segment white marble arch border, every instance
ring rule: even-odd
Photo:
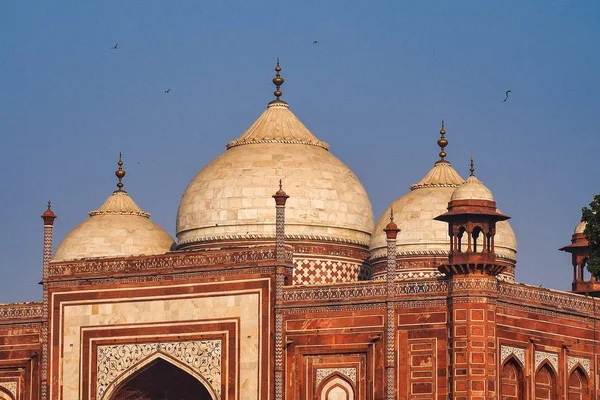
[[[587,375],[588,380],[589,379],[591,375],[590,366],[590,360],[585,358],[576,357],[568,356],[568,371],[569,376],[575,368],[579,366],[584,370]]]
[[[509,346],[505,345],[501,345],[501,364],[503,364],[511,355],[515,357],[521,363],[524,368],[526,364],[525,361],[525,349],[517,347]]]
[[[554,368],[554,373],[557,374],[559,370],[558,365],[558,353],[553,353],[541,351],[535,351],[535,369],[536,373],[541,364],[546,361]]]
[[[188,373],[200,382],[207,390],[211,396],[212,400],[220,400],[220,398],[206,379],[183,363],[176,359],[159,352],[157,352],[146,358],[133,366],[123,374],[117,378],[108,386],[101,399],[105,400],[110,399],[115,389],[119,387],[119,385],[128,379],[143,368],[158,359],[161,359]]]

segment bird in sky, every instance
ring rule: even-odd
[[[313,45],[317,45],[319,43],[316,39],[314,42],[313,40]]]
[[[506,102],[508,98],[510,93],[511,93],[511,90],[508,90],[504,93],[506,93],[506,97],[505,98],[502,102]]]
[[[118,49],[118,42],[114,45],[115,46],[111,48],[113,49]]]
[[[165,90],[164,93],[170,93],[171,89],[169,88]]]

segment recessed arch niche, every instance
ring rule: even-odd
[[[109,400],[159,400],[175,398],[179,400],[217,400],[221,398],[211,390],[210,385],[200,376],[186,366],[163,354],[157,354],[127,371],[108,388],[102,399]]]

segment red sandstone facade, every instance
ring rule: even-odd
[[[328,399],[326,391],[339,386],[353,399],[588,399],[595,398],[598,355],[597,319],[598,306],[592,297],[500,281],[485,270],[465,270],[442,279],[407,282],[366,281],[313,287],[285,286],[277,299],[277,275],[293,267],[292,248],[279,248],[280,256],[273,245],[246,250],[202,250],[170,253],[161,256],[49,263],[44,280],[44,298],[47,302],[5,305],[0,308],[0,399],[65,399],[61,382],[66,371],[61,371],[60,359],[72,344],[63,342],[64,321],[61,316],[65,304],[91,304],[98,307],[115,302],[174,296],[194,298],[234,292],[258,293],[260,297],[261,354],[260,359],[260,399],[275,399],[276,316],[281,315],[283,383],[285,399]],[[220,399],[244,399],[239,379],[239,333],[235,318],[219,321],[188,320],[183,324],[141,324],[137,327],[115,325],[87,327],[81,335],[80,398],[98,398],[98,348],[102,346],[135,343],[180,343],[197,339],[228,338],[220,354]],[[386,371],[389,367],[394,371],[392,391],[387,383]],[[46,320],[49,333],[48,345],[42,346]],[[391,350],[393,363],[388,364],[387,353]],[[386,345],[389,337],[393,346],[390,350]]]

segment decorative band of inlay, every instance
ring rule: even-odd
[[[135,370],[137,365],[159,353],[166,354],[187,366],[204,378],[212,388],[218,399],[221,399],[221,340],[200,340],[196,341],[143,343],[139,344],[125,344],[101,346],[97,346],[97,392],[96,399],[102,399],[106,391],[115,380],[128,370]]]
[[[579,364],[585,371],[587,374],[589,378],[590,374],[590,361],[589,359],[574,357],[569,356],[568,359],[568,372],[571,372],[574,367]]]
[[[554,367],[555,371],[559,371],[558,364],[558,355],[559,354],[540,351],[536,351],[535,354],[535,369],[537,370],[540,365],[546,360]]]
[[[0,387],[2,387],[8,391],[16,398],[17,398],[17,382],[12,381],[10,382],[0,382]]]
[[[501,345],[501,363],[504,363],[508,357],[512,355],[521,362],[522,365],[525,366],[525,350],[522,348]]]
[[[318,386],[320,382],[334,373],[338,373],[348,378],[352,383],[356,385],[356,368],[320,368],[316,370],[316,382],[315,386]]]

